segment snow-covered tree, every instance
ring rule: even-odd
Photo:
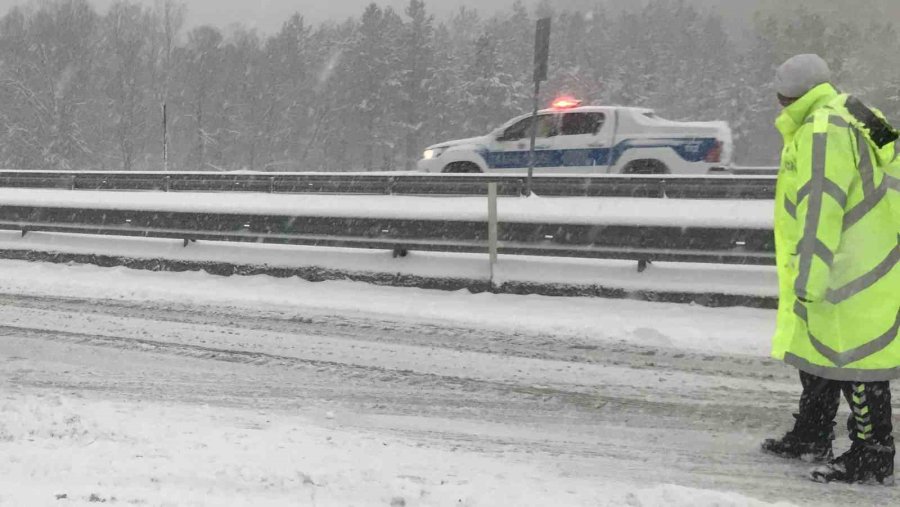
[[[97,49],[98,17],[86,0],[67,0],[41,4],[34,12],[14,8],[4,18],[0,40],[2,68],[3,116],[6,124],[4,152],[12,166],[68,169],[90,166],[95,163],[99,140],[93,127],[104,120],[97,107],[89,107],[95,99],[95,68]]]
[[[739,162],[766,165],[778,159],[779,140],[772,123],[779,110],[770,85],[776,65],[799,52],[818,52],[832,65],[838,86],[858,95],[900,124],[900,67],[891,63],[900,52],[896,0],[871,0],[863,10],[848,0],[773,0],[764,4],[753,21],[724,23],[720,15],[688,0],[648,0],[627,5],[611,0],[556,2],[518,2],[485,18],[471,7],[434,19],[424,0],[410,0],[402,14],[374,3],[350,20],[311,25],[299,11],[274,34],[260,34],[244,28],[197,27],[181,37],[186,8],[176,0],[157,0],[151,8],[130,0],[118,0],[100,17],[85,0],[48,0],[9,10],[0,20],[0,161],[6,167],[146,169],[162,167],[162,104],[168,105],[169,156],[171,169],[353,170],[410,169],[426,144],[479,134],[531,108],[534,21],[541,16],[552,16],[550,75],[543,87],[542,104],[557,94],[570,93],[590,103],[648,106],[673,119],[726,119],[732,125]]]
[[[183,80],[182,97],[182,113],[178,116],[183,120],[189,120],[188,124],[191,132],[187,137],[192,144],[188,151],[186,167],[194,170],[217,166],[218,160],[210,160],[208,153],[211,148],[215,149],[222,131],[218,121],[222,113],[223,97],[217,94],[219,88],[222,84],[224,58],[222,52],[223,37],[219,30],[210,26],[202,26],[189,31],[187,44],[180,52],[180,73]]]
[[[110,139],[114,140],[116,165],[122,170],[132,170],[136,162],[145,151],[146,145],[150,138],[149,128],[157,123],[150,120],[157,117],[154,106],[153,88],[154,67],[157,62],[151,48],[153,24],[152,14],[140,6],[120,0],[113,4],[102,21],[101,33],[102,38],[98,49],[102,55],[106,72],[100,74],[109,114],[107,125]]]
[[[438,91],[435,87],[434,50],[434,37],[433,18],[427,14],[423,0],[411,0],[405,11],[409,19],[404,25],[402,33],[399,75],[401,84],[399,99],[402,125],[405,135],[405,148],[403,165],[406,170],[412,170],[422,147],[420,137],[423,132],[430,133],[428,122],[428,98]]]

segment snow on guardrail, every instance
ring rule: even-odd
[[[480,197],[429,197],[362,195],[292,195],[247,193],[235,194],[213,193],[162,193],[25,189],[0,189],[0,202],[4,206],[34,206],[72,209],[157,211],[162,212],[235,214],[316,217],[475,221],[487,221],[487,200]],[[772,201],[713,200],[569,197],[559,198],[527,198],[509,197],[499,199],[499,221],[509,223],[565,223],[575,225],[611,225],[767,229],[773,228]]]

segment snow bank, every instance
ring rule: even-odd
[[[612,482],[599,478],[569,476],[540,454],[512,451],[499,457],[464,448],[448,449],[351,428],[331,413],[315,419],[289,414],[203,406],[97,401],[4,389],[0,401],[0,498],[2,505],[94,505],[101,503],[136,505],[249,505],[388,506],[395,507],[516,505],[521,506],[771,506],[737,494],[687,488],[667,484]]]
[[[651,303],[628,300],[531,296],[443,291],[377,286],[353,282],[309,282],[295,278],[281,279],[266,276],[220,277],[198,272],[154,272],[80,265],[62,265],[0,260],[0,292],[25,295],[169,302],[192,304],[229,305],[295,314],[353,315],[362,314],[462,326],[546,334],[550,336],[575,336],[598,341],[624,341],[655,347],[671,347],[710,352],[721,351],[732,354],[767,355],[775,323],[775,311],[744,308],[709,308],[691,305]]]
[[[7,206],[43,206],[119,210],[135,209],[162,212],[217,213],[322,217],[477,221],[487,221],[487,199],[483,197],[432,197],[349,195],[226,193],[187,193],[84,191],[0,188],[0,202]],[[620,225],[694,227],[739,227],[755,229],[772,229],[773,201],[653,199],[621,198],[532,198],[502,197],[498,203],[499,221],[510,223],[559,223],[593,225]]]

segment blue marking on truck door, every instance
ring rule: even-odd
[[[623,154],[627,151],[633,149],[662,148],[669,148],[676,152],[683,160],[694,163],[704,161],[709,153],[717,146],[718,140],[714,138],[670,138],[668,139],[624,140],[616,145],[613,150],[613,164],[617,163]]]
[[[535,155],[535,167],[605,166],[617,163],[625,152],[635,149],[660,148],[670,148],[684,160],[688,162],[702,162],[709,152],[717,146],[716,138],[668,138],[670,139],[623,140],[611,148],[598,148],[555,150],[536,150]],[[522,168],[528,166],[529,152],[524,150],[510,151],[492,151],[484,149],[478,151],[490,168],[501,169]]]
[[[591,166],[601,164],[605,164],[610,152],[609,148],[593,148],[591,149],[552,150],[536,150],[535,155],[535,167],[558,167]],[[491,168],[503,169],[527,167],[529,160],[529,151],[509,151],[497,152],[486,152],[483,156]]]

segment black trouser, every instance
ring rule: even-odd
[[[889,382],[847,382],[831,380],[800,371],[801,382],[803,387],[794,432],[805,440],[812,440],[831,437],[842,391],[849,404],[852,412],[848,420],[848,428],[852,442],[877,444],[893,447],[891,412],[891,398]]]

